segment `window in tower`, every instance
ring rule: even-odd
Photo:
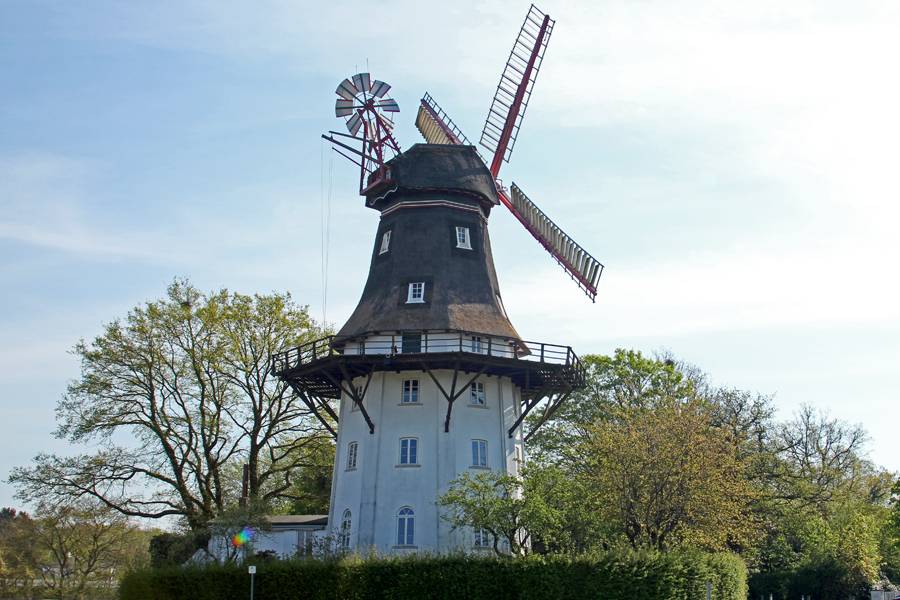
[[[409,286],[407,303],[424,303],[424,290],[425,282],[417,282],[415,283],[410,283]]]
[[[384,233],[382,237],[380,249],[379,254],[383,254],[388,252],[390,244],[391,235],[391,231],[389,230]]]
[[[486,450],[487,442],[483,440],[472,440],[472,467],[487,467],[487,457]]]
[[[419,381],[412,379],[403,381],[403,389],[402,404],[418,404]]]
[[[485,407],[485,401],[484,384],[481,382],[476,382],[471,384],[471,405],[478,406]]]
[[[402,466],[408,466],[417,465],[417,450],[418,442],[417,438],[401,438],[400,443],[400,459],[399,464]]]
[[[484,345],[483,340],[481,336],[471,336],[471,351],[475,353],[484,354]]]
[[[351,513],[349,510],[345,510],[343,514],[339,535],[339,546],[343,549],[348,549],[350,545],[351,519]]]
[[[415,518],[414,511],[409,507],[404,507],[398,512],[397,529],[397,546],[404,547],[415,546]]]
[[[457,248],[471,249],[471,244],[470,240],[469,229],[464,227],[456,227]]]
[[[358,444],[357,442],[352,442],[349,444],[348,455],[348,461],[347,470],[356,469],[357,464]]]

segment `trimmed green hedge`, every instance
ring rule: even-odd
[[[637,597],[658,600],[705,600],[705,581],[712,580],[713,600],[747,600],[746,566],[740,558],[731,554],[676,553],[669,554],[611,551],[572,558],[558,555],[503,558],[476,556],[433,556],[412,554],[398,557],[347,558],[337,561],[302,559],[259,564],[255,580],[254,600],[443,600],[632,600]],[[132,572],[125,577],[120,588],[120,600],[237,600],[249,597],[250,579],[246,566],[231,565],[202,568],[163,568]]]

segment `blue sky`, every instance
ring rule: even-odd
[[[715,384],[773,394],[782,419],[806,401],[868,429],[873,461],[900,471],[895,432],[900,412],[895,378],[900,360],[896,165],[900,163],[897,66],[900,7],[896,2],[652,1],[547,2],[540,5],[557,23],[511,162],[500,171],[607,267],[593,305],[509,214],[496,210],[489,226],[507,312],[525,339],[572,345],[578,353],[612,353],[617,346],[651,352],[664,347],[710,373]],[[289,291],[317,317],[342,325],[360,297],[378,217],[357,197],[355,168],[324,145],[319,134],[343,126],[333,115],[334,89],[343,78],[365,70],[394,86],[390,94],[401,104],[396,136],[404,149],[421,140],[413,125],[418,99],[429,91],[472,140],[477,139],[506,58],[528,7],[527,3],[461,1],[441,6],[409,1],[318,3],[263,0],[252,2],[54,2],[6,0],[0,5],[0,398],[0,475],[42,451],[71,451],[52,435],[55,403],[80,366],[68,350],[137,304],[159,297],[174,277],[186,276],[203,289],[227,288],[243,293]],[[330,213],[326,302],[323,306],[323,212]],[[11,487],[2,483],[0,505],[16,505]]]

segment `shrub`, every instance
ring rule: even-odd
[[[617,550],[579,556],[554,555],[519,557],[498,557],[460,554],[452,555],[409,554],[404,556],[352,556],[325,561],[307,557],[256,564],[255,600],[406,600],[410,598],[444,600],[581,600],[593,598],[611,600],[641,597],[671,600],[703,600],[706,582],[711,580],[714,600],[745,600],[747,596],[746,567],[737,555],[672,552],[668,554]],[[250,579],[246,567],[252,560],[244,565],[149,569],[128,574],[120,586],[120,599],[125,600],[229,600],[249,595]]]

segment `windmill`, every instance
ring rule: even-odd
[[[554,24],[550,17],[531,5],[502,74],[479,143],[491,153],[490,170],[495,179],[499,196],[502,202],[527,230],[556,260],[594,302],[597,291],[597,285],[604,266],[566,234],[514,183],[506,190],[498,178],[502,162],[509,162]],[[419,108],[416,125],[429,144],[469,144],[467,139],[427,92]]]
[[[300,397],[335,439],[335,465],[328,521],[343,548],[374,547],[390,552],[424,548],[447,549],[469,544],[481,549],[486,540],[484,532],[451,531],[433,501],[458,474],[469,469],[500,469],[517,474],[528,440],[576,390],[585,387],[586,369],[571,347],[522,339],[505,311],[492,255],[488,222],[492,209],[504,203],[593,298],[602,266],[557,228],[515,185],[506,191],[498,182],[499,165],[510,156],[553,22],[532,7],[508,62],[488,118],[482,142],[492,153],[491,167],[427,93],[416,121],[427,141],[402,152],[392,133],[397,104],[387,94],[391,86],[361,72],[338,85],[335,114],[346,121],[347,133],[331,131],[327,136],[337,151],[360,166],[360,193],[380,216],[369,253],[369,273],[358,304],[337,333],[272,356],[272,371]]]

